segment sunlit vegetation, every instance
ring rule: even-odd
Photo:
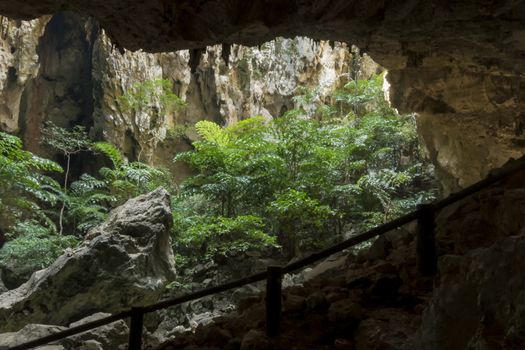
[[[176,241],[177,251],[202,253],[205,258],[216,259],[218,254],[229,255],[229,251],[217,248],[243,225],[245,238],[243,249],[257,248],[264,243],[278,243],[285,255],[290,258],[340,240],[346,235],[367,229],[396,217],[433,197],[432,171],[419,146],[413,116],[398,114],[387,105],[382,94],[382,75],[369,80],[351,82],[335,93],[333,104],[316,103],[314,92],[305,90],[296,99],[298,109],[291,110],[279,118],[269,121],[261,117],[253,117],[225,127],[206,121],[197,122],[196,127],[201,139],[193,144],[195,149],[189,152],[178,154],[174,160],[188,163],[196,173],[185,181],[175,200]],[[239,251],[239,240],[235,239],[231,249],[232,255]]]
[[[54,162],[24,151],[21,141],[16,136],[0,133],[0,215],[5,244],[0,250],[0,264],[27,264],[29,269],[40,269],[52,262],[65,248],[74,246],[91,228],[104,220],[110,210],[130,198],[162,186],[171,192],[174,219],[173,246],[180,265],[206,261],[223,262],[248,250],[279,251],[288,259],[307,253],[394,218],[435,197],[432,170],[418,142],[414,116],[400,115],[385,102],[382,90],[383,75],[367,80],[353,80],[334,93],[330,101],[321,102],[314,90],[300,89],[294,100],[296,107],[273,121],[256,116],[225,126],[202,120],[194,126],[200,138],[192,144],[194,150],[174,155],[174,162],[184,162],[193,169],[193,175],[176,187],[169,171],[153,167],[138,161],[129,161],[111,144],[91,141],[82,127],[67,130],[51,124],[44,125],[43,142],[66,158],[65,170]],[[184,105],[164,82],[135,86],[120,99],[123,108],[131,114],[155,107],[160,115]],[[105,165],[93,173],[70,179],[70,158],[77,152],[90,152],[106,158]]]

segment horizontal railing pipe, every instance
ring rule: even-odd
[[[190,294],[175,298],[162,301],[158,303],[143,307],[142,309],[144,313],[149,313],[169,307],[173,306],[197,299],[207,296],[219,293],[232,289],[241,287],[248,284],[258,282],[266,279],[266,272],[262,272],[221,285],[214,287],[207,288]]]

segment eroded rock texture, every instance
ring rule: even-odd
[[[155,0],[146,2],[117,0],[105,1],[23,1],[19,0],[0,3],[0,13],[13,17],[29,19],[67,9],[94,16],[118,46],[133,50],[164,51],[183,49],[199,49],[216,44],[229,44],[259,45],[278,36],[290,37],[300,35],[318,39],[330,39],[357,45],[390,71],[389,78],[392,84],[391,97],[393,104],[404,112],[416,112],[422,115],[421,127],[447,192],[466,185],[486,174],[491,167],[503,164],[509,155],[523,152],[523,130],[525,51],[525,4],[524,0],[464,1],[418,0],[388,1],[313,1],[291,0],[283,1],[205,0],[196,2],[188,0],[171,1]]]
[[[175,274],[173,253],[170,242],[170,229],[172,220],[168,194],[165,190],[160,189],[130,200],[110,213],[108,220],[88,233],[88,238],[77,248],[63,254],[49,267],[34,274],[29,281],[18,288],[4,293],[0,295],[0,332],[20,330],[26,323],[42,323],[58,325],[65,325],[98,311],[115,312],[134,304],[141,305],[150,304],[158,299],[167,281],[173,279]]]
[[[199,120],[211,120],[225,124],[257,115],[262,115],[268,118],[277,117],[294,106],[292,98],[299,93],[298,88],[302,86],[318,91],[319,99],[327,98],[335,88],[348,81],[354,56],[346,45],[339,44],[333,48],[326,42],[315,42],[308,38],[284,39],[280,38],[256,48],[251,48],[235,45],[231,47],[228,56],[221,45],[210,46],[197,56],[194,68],[190,68],[190,51],[153,54],[126,51],[121,55],[107,36],[101,35],[96,43],[93,60],[95,92],[94,124],[93,131],[120,147],[129,159],[139,159],[150,163],[172,166],[171,161],[174,153],[189,149],[196,136],[190,127]],[[160,118],[152,114],[124,112],[118,98],[135,83],[165,78],[173,82],[176,93],[186,101],[187,106]],[[367,56],[362,61],[363,77],[380,71],[380,67]]]
[[[438,218],[438,242],[443,254],[439,260],[439,275],[429,308],[424,312],[418,349],[520,349],[525,347],[525,279],[521,270],[525,264],[525,221],[523,213],[525,206],[525,189],[523,178],[525,174],[522,172],[509,179],[502,185],[483,192],[444,210]]]
[[[37,51],[39,40],[43,33],[49,17],[45,17],[31,21],[20,21],[12,20],[2,17],[0,21],[1,34],[0,47],[0,125],[3,130],[10,132],[18,131],[19,127],[18,117],[19,117],[22,94],[28,83],[37,75],[39,67]]]

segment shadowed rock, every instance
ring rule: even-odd
[[[154,302],[158,299],[165,283],[175,276],[174,260],[170,242],[170,229],[172,222],[168,193],[161,188],[150,193],[130,200],[111,212],[107,221],[90,231],[86,240],[77,248],[62,255],[49,267],[34,274],[29,281],[18,288],[0,295],[0,332],[18,330],[28,323],[37,323],[65,325],[99,311],[115,313],[132,305],[142,305]]]

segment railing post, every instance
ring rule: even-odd
[[[433,204],[424,204],[419,206],[420,213],[417,220],[417,265],[420,273],[425,276],[434,276],[437,271],[437,256],[435,238],[435,210]]]
[[[131,317],[130,326],[129,341],[128,350],[141,350],[142,346],[143,324],[143,319],[144,315],[143,311],[141,307],[131,307]]]
[[[280,332],[281,310],[281,295],[282,273],[282,267],[278,266],[267,266],[267,273],[266,296],[266,334],[270,337],[279,336]]]

